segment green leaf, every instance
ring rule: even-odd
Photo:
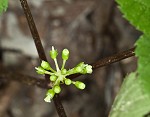
[[[142,89],[141,85],[139,81],[139,79],[137,79],[137,75],[136,73],[132,73],[126,77],[120,90],[119,93],[116,98],[113,105],[111,110],[110,115],[109,117],[142,117],[148,113],[150,112],[150,99],[147,93],[144,93]]]
[[[120,10],[124,13],[124,17],[129,20],[129,22],[133,25],[139,30],[140,30],[145,33],[148,34],[150,34],[150,0],[116,0],[117,2],[120,6],[119,5]]]
[[[142,36],[141,36],[139,40],[138,40],[136,44],[137,46],[136,50],[135,53],[136,51],[136,56],[138,56],[138,74],[139,74],[138,76],[143,89],[143,91],[144,91],[149,94],[150,97],[150,36],[144,35]]]
[[[150,0],[138,0],[138,1],[148,7],[150,7]]]
[[[0,0],[0,14],[5,11],[6,11],[6,10],[8,6],[8,0]]]

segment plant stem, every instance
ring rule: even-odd
[[[40,59],[43,60],[47,61],[46,55],[45,54],[44,49],[41,42],[37,29],[32,16],[30,9],[26,0],[20,0],[22,7],[24,11],[24,13],[27,19],[30,30],[35,44],[36,48],[38,52],[39,56]],[[56,108],[59,116],[62,117],[67,117],[62,104],[61,105],[61,101],[59,99],[59,95],[58,95],[54,97],[54,101],[55,105]],[[49,83],[49,76],[46,75],[45,78]]]
[[[54,59],[55,64],[57,72],[60,71],[58,64],[57,59]]]
[[[30,9],[26,0],[20,0],[22,7],[24,11],[25,16],[26,16],[29,27],[34,41],[37,51],[39,55],[39,58],[42,60],[47,61],[43,46],[42,45],[39,35],[39,33],[38,32],[32,16]]]
[[[130,57],[135,55],[135,51],[134,53],[135,48],[136,47],[132,48],[128,50],[115,54],[109,57],[104,58],[92,64],[92,68],[94,69],[98,69],[97,68],[105,66],[111,64],[115,62],[117,62]]]
[[[48,86],[47,82],[46,81],[46,80],[30,76],[19,73],[19,72],[7,69],[5,67],[1,66],[0,65],[1,70],[0,71],[0,81],[8,82],[11,81],[16,81],[20,83],[24,83],[24,84],[33,86],[35,85],[41,88],[47,89],[52,87]]]
[[[63,60],[62,66],[61,69],[62,71],[64,69],[66,62],[66,60]]]
[[[92,64],[91,63],[93,70],[94,70],[101,67],[108,65],[113,63],[118,62],[122,60],[130,57],[135,55],[135,54],[134,50],[135,52],[135,47],[134,47],[130,49],[119,53],[113,55],[105,58],[101,59],[98,61]],[[68,77],[68,78],[73,79],[83,74],[74,74],[69,76]]]
[[[35,85],[45,89],[50,88],[50,87],[45,80],[34,77],[28,76],[29,75],[24,75],[14,71],[6,69],[2,66],[0,66],[1,70],[0,71],[0,80],[11,81],[9,80],[16,81],[17,81],[21,83],[25,83],[27,85],[33,85],[31,86]],[[121,52],[117,54],[111,56],[100,60],[94,63],[93,66],[94,69],[98,69],[97,68],[105,66],[115,62],[117,62],[124,59],[128,58],[135,55],[134,53],[134,49],[136,48],[131,48],[133,49],[130,49],[126,51]],[[81,75],[82,74],[77,74],[69,76],[70,79],[76,78],[77,77]]]
[[[63,107],[64,106],[60,105],[61,101],[60,103],[60,98],[58,94],[55,94],[55,98],[53,98],[56,109],[59,116],[60,117],[67,117]],[[60,112],[61,110],[61,114]]]

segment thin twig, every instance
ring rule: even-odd
[[[128,50],[118,53],[108,57],[101,59],[98,61],[92,64],[91,64],[94,71],[96,69],[110,64],[121,61],[122,60],[130,57],[135,55],[135,51],[134,53],[135,48],[136,47],[132,48]],[[73,79],[83,74],[75,74],[68,77],[71,79]]]
[[[0,66],[1,70],[0,71],[0,81],[8,82],[11,81],[16,81],[20,83],[24,83],[24,84],[33,86],[36,85],[36,86],[46,89],[51,87],[49,86],[48,86],[47,82],[43,79],[38,78],[22,74],[15,71],[9,70],[5,68],[2,66]]]
[[[26,0],[20,0],[22,7],[24,11],[24,13],[27,19],[30,30],[35,44],[37,51],[39,55],[39,57],[42,61],[43,60],[47,61],[46,55],[45,54],[44,49],[41,42],[40,37],[35,24],[31,13],[30,9]]]
[[[21,50],[10,48],[12,49],[6,48],[0,48],[1,53],[2,52],[6,52],[17,53],[22,53],[22,51]]]
[[[47,61],[46,55],[45,54],[44,49],[41,42],[38,32],[33,19],[30,9],[26,0],[20,0],[21,4],[27,19],[30,30],[32,34],[32,36],[34,40],[39,56],[40,59],[43,60]],[[62,117],[67,117],[65,111],[61,102],[58,97],[60,96],[58,95],[57,94],[54,98],[54,100],[55,106],[59,116]],[[48,82],[49,81],[49,77],[45,76],[45,78]]]
[[[135,55],[135,51],[134,53],[135,48],[135,47],[128,50],[115,54],[109,57],[107,57],[96,62],[92,64],[93,69],[94,69],[105,66],[111,64],[115,62],[117,62],[130,57]]]

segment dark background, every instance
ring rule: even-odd
[[[140,32],[136,31],[122,16],[114,0],[28,0],[38,31],[42,40],[47,57],[52,66],[54,67],[54,63],[49,56],[49,51],[52,45],[60,52],[64,48],[68,48],[70,51],[70,58],[67,62],[66,68],[71,68],[81,61],[88,63],[92,63],[100,59],[131,48],[133,47],[136,40],[139,36]],[[81,91],[72,86],[63,86],[63,89],[60,95],[65,109],[67,113],[68,117],[107,117],[114,99],[119,89],[125,75],[135,70],[137,61],[135,57],[131,57],[117,63],[95,70],[92,75],[88,75],[82,76],[74,80],[82,80],[86,85],[86,90]],[[4,68],[12,71],[16,71],[36,77],[44,78],[44,77],[35,73],[34,67],[40,64],[36,49],[29,30],[27,22],[20,4],[19,0],[9,0],[9,8],[4,14],[0,16],[0,71]],[[27,85],[16,82],[11,82],[0,80],[0,117],[58,117],[53,102],[50,104],[43,101],[46,90],[39,88],[39,87]],[[61,58],[59,55],[59,62],[61,65]]]

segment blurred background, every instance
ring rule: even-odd
[[[82,61],[89,64],[108,56],[132,48],[136,40],[141,33],[137,31],[124,19],[117,6],[114,0],[28,0],[29,5],[32,13],[48,59],[52,66],[54,67],[54,63],[49,56],[49,51],[53,45],[60,53],[62,49],[67,48],[70,50],[70,58],[67,62],[66,66],[68,69],[73,67],[78,63]],[[129,73],[135,70],[137,61],[135,57],[131,57],[122,61],[95,70],[92,75],[87,75],[79,77],[74,80],[82,80],[86,85],[86,89],[82,91],[77,89],[73,86],[63,86],[60,96],[68,117],[107,117],[114,99],[119,89],[124,77]],[[35,73],[34,67],[39,65],[39,59],[27,22],[21,6],[19,0],[9,0],[9,6],[7,11],[0,16],[0,70],[4,69],[18,72],[39,78],[44,78],[44,77]],[[11,82],[0,78],[0,117],[58,117],[58,116],[53,103],[45,103],[44,100],[46,90],[38,87],[24,84],[17,82]],[[62,64],[61,56],[58,56],[59,64]]]

